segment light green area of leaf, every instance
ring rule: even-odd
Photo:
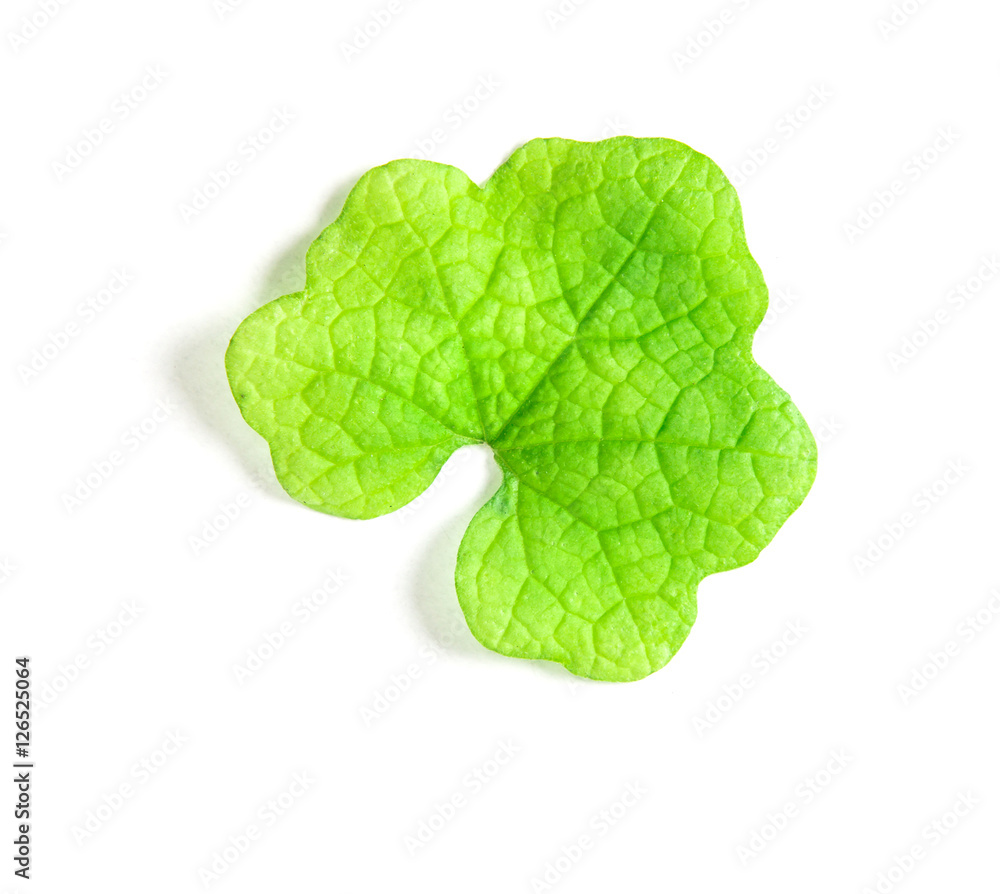
[[[455,586],[470,629],[484,645],[505,655],[554,660],[586,678],[635,681],[662,667],[683,643],[696,616],[696,587],[704,576],[751,562],[803,499],[814,479],[817,450],[809,429],[787,395],[751,358],[752,335],[766,311],[767,287],[747,248],[737,194],[714,162],[677,141],[623,137],[592,143],[539,138],[518,149],[481,189],[453,166],[405,159],[369,170],[353,189],[338,220],[324,231],[308,250],[306,289],[267,304],[241,323],[225,358],[231,386],[246,421],[268,440],[278,479],[290,495],[309,506],[345,518],[370,518],[398,509],[426,489],[454,449],[481,441],[491,445],[504,476],[501,487],[473,519],[459,549]]]

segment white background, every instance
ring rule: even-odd
[[[3,140],[0,173],[3,407],[0,633],[12,714],[14,655],[31,655],[35,692],[32,881],[13,878],[13,806],[2,808],[3,891],[204,891],[204,870],[224,868],[211,891],[448,891],[922,892],[995,890],[1000,791],[996,711],[998,658],[997,471],[997,275],[963,307],[957,292],[998,249],[997,4],[983,0],[909,0],[890,31],[891,0],[654,3],[627,0],[556,3],[399,0],[382,32],[362,46],[356,34],[387,2],[70,2],[48,17],[39,3],[10,0],[0,20]],[[422,151],[483,181],[517,145],[537,135],[596,139],[616,133],[677,138],[714,157],[739,185],[750,245],[770,284],[775,310],[756,339],[756,358],[791,394],[823,444],[813,492],[755,564],[703,582],[699,618],[687,643],[667,668],[636,684],[591,684],[553,666],[502,658],[478,646],[463,623],[451,580],[459,536],[499,478],[486,448],[457,455],[427,495],[409,509],[369,523],[334,519],[298,506],[275,485],[264,442],[242,422],[223,376],[223,348],[240,319],[264,302],[301,286],[305,246],[335,217],[347,190],[367,167]],[[271,826],[260,815],[299,773],[312,781]],[[291,635],[248,679],[235,673],[286,622]],[[82,308],[122,269],[131,282],[96,313]],[[312,612],[301,601],[338,574],[349,579]],[[252,823],[263,833],[242,852],[225,849]],[[223,190],[208,185],[230,162],[237,167]],[[923,856],[890,873],[896,859],[918,845]],[[14,762],[10,713],[0,757]],[[962,795],[976,806],[959,819],[948,812]],[[200,191],[214,195],[195,215],[184,211]],[[458,794],[461,806],[445,822],[437,809]],[[158,750],[172,733],[185,742],[168,757]],[[643,795],[628,807],[618,803],[630,784]],[[822,772],[838,750],[844,764],[834,776]],[[920,669],[952,640],[939,668]],[[945,309],[932,336],[919,326]]]

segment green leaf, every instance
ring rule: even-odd
[[[662,667],[683,643],[696,616],[696,587],[704,576],[751,562],[803,500],[814,478],[817,446],[789,396],[751,359],[752,335],[766,311],[767,287],[747,248],[737,194],[714,162],[677,141],[623,137],[592,143],[539,138],[518,149],[481,189],[454,167],[420,160],[396,160],[363,175],[338,218],[308,250],[306,289],[267,304],[241,323],[225,358],[232,389],[247,422],[268,440],[278,480],[292,497],[318,510],[347,518],[370,518],[398,509],[426,489],[454,449],[481,441],[491,445],[503,474],[502,486],[474,518],[460,546],[455,586],[470,629],[484,645],[505,655],[555,660],[581,676],[614,681],[636,680]]]

